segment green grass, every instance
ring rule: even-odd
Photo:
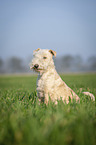
[[[68,104],[63,104],[60,100],[57,105],[52,104],[52,102],[47,106],[44,104],[38,105],[38,99],[36,99],[36,82],[37,76],[33,75],[34,76],[0,76],[0,145],[95,145],[96,143],[96,115],[95,102],[91,102],[90,97],[87,97],[81,93],[80,94],[80,90],[85,91],[89,91],[95,95],[96,97],[96,74],[78,74],[74,75],[61,75],[62,78],[68,85],[70,87],[79,95],[80,99],[81,99],[80,104],[76,104],[76,102],[71,103],[71,102],[67,105]]]

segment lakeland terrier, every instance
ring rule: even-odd
[[[59,75],[56,71],[54,64],[53,57],[54,55],[56,58],[56,52],[52,50],[44,49],[37,48],[33,53],[33,58],[30,67],[30,69],[34,69],[35,71],[39,73],[37,81],[37,95],[39,99],[39,101],[43,102],[44,100],[44,103],[48,104],[49,98],[50,97],[52,101],[56,104],[57,104],[57,100],[63,99],[61,100],[64,102],[69,103],[69,97],[71,98],[71,102],[73,98],[74,100],[75,98],[76,102],[80,102],[80,98],[78,96],[72,89],[67,86],[65,82],[61,79]],[[95,100],[95,98],[92,93],[87,92],[83,92],[86,94],[90,96],[91,98],[91,99]]]

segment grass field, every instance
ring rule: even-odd
[[[62,78],[68,85],[70,87],[79,95],[80,99],[81,99],[80,104],[76,104],[76,102],[71,103],[71,102],[67,105],[68,104],[63,104],[60,100],[57,105],[52,104],[52,102],[47,106],[44,104],[38,105],[38,101],[36,98],[36,82],[37,76],[33,75],[34,76],[0,76],[0,145],[95,145],[96,143],[96,113],[95,102],[91,102],[90,97],[87,97],[81,93],[80,94],[80,90],[84,91],[88,91],[93,93],[96,97],[96,74],[71,74],[67,75],[61,75]]]

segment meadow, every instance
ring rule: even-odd
[[[65,104],[61,101],[63,100],[58,101],[58,105],[56,105],[50,101],[50,102],[47,107],[45,104],[43,104],[39,105],[38,102],[36,90],[36,82],[37,76],[35,75],[11,75],[1,75],[0,78],[0,145],[56,145],[95,145],[96,143],[96,113],[95,102],[92,101],[89,96],[86,96],[80,92],[83,91],[88,91],[92,93],[96,96],[96,74],[67,74],[63,75],[62,73],[61,77],[67,84],[70,87],[77,93],[80,98],[80,104],[78,104],[74,101],[73,100],[72,104],[70,100],[69,104]]]

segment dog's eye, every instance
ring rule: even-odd
[[[43,59],[47,59],[47,57],[43,57]]]

